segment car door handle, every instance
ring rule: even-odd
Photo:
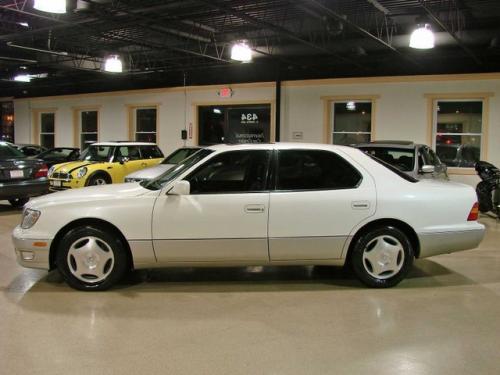
[[[246,205],[244,209],[246,213],[264,213],[265,211],[265,207],[264,205],[254,204],[249,204],[251,205]]]
[[[369,209],[370,205],[370,202],[366,201],[352,201],[351,204],[352,209],[358,210],[362,210]]]

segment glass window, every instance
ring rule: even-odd
[[[235,151],[225,152],[212,158],[185,179],[191,183],[191,194],[220,193],[262,191],[266,189],[267,181],[267,176],[271,152],[266,150],[253,150],[251,151]]]
[[[482,129],[483,102],[479,100],[473,101],[457,101],[439,100],[435,102],[435,123],[434,130],[435,150],[440,160],[445,164],[452,167],[474,167],[475,163],[480,160],[483,127]]]
[[[40,144],[44,147],[49,148],[53,148],[55,144],[55,113],[40,113],[40,125],[41,123],[40,132]]]
[[[156,146],[140,146],[141,154],[141,158],[144,159],[149,159],[162,158],[163,154],[160,149]]]
[[[347,145],[370,142],[371,138],[371,124],[372,102],[364,102],[347,101],[332,103],[332,113],[333,129],[332,144]]]
[[[81,111],[80,114],[81,128],[80,143],[80,147],[82,150],[86,149],[89,145],[98,141],[98,111]]]
[[[279,152],[278,165],[277,190],[314,190],[355,188],[359,183],[362,177],[357,170],[341,157],[332,152],[317,150],[283,150]]]
[[[151,142],[156,143],[157,123],[157,108],[137,108],[135,111],[135,140],[143,142]]]
[[[199,148],[181,148],[168,155],[162,163],[163,164],[177,164],[179,163],[188,157],[200,150]]]
[[[114,149],[112,146],[90,146],[80,155],[80,160],[92,161],[103,162],[107,162],[110,158]]]
[[[368,154],[384,161],[406,172],[414,170],[415,156],[415,152],[413,148],[409,149],[402,148],[386,147],[360,147],[361,150]]]
[[[139,150],[139,147],[135,146],[121,146],[117,148],[116,156],[119,157],[124,157],[129,159],[127,160],[140,160],[141,158]]]
[[[13,147],[9,146],[9,145],[4,143],[0,143],[0,159],[19,158],[24,158],[25,156],[24,154]]]

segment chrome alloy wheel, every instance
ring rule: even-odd
[[[74,242],[70,247],[67,256],[67,262],[70,272],[78,279],[87,283],[97,283],[106,279],[112,271],[114,266],[114,255],[110,246],[101,239],[93,236],[83,237]]]
[[[99,177],[94,180],[94,185],[106,185],[107,183],[107,181],[103,178]]]
[[[371,240],[366,246],[363,251],[363,265],[367,273],[373,277],[379,279],[387,279],[397,274],[403,268],[405,255],[403,247],[400,241],[395,237],[387,235],[381,235]]]

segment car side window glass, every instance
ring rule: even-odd
[[[140,159],[140,155],[139,148],[136,146],[121,146],[118,148],[117,155],[119,157],[125,157],[129,159],[127,160],[138,160]]]
[[[140,147],[142,158],[143,159],[149,159],[162,158],[163,156],[161,152],[158,147],[154,146],[142,146]]]
[[[310,190],[343,189],[354,188],[358,185],[362,178],[361,174],[349,163],[340,156],[333,152],[318,150],[280,150],[278,156],[277,190]]]
[[[267,176],[271,152],[266,150],[252,150],[250,151],[233,151],[225,152],[216,156],[209,160],[184,180],[190,181],[191,189],[191,194],[227,193],[244,192],[256,192],[266,190]]]

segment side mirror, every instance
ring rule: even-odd
[[[189,195],[190,193],[190,184],[188,181],[182,180],[180,181],[176,181],[169,191],[166,193],[169,195],[178,195],[180,196],[185,195]]]
[[[120,155],[117,159],[118,162],[123,165],[125,163],[129,161],[129,158],[127,157],[121,156]]]
[[[430,173],[434,173],[435,171],[435,166],[433,165],[423,165],[421,171],[422,173],[426,174]]]

